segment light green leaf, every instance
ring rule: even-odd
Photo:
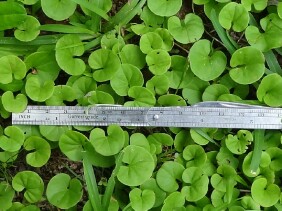
[[[145,66],[146,62],[145,60],[145,56],[140,49],[140,47],[136,45],[130,44],[126,44],[121,50],[119,54],[122,64],[130,64],[135,66],[140,69],[141,69]]]
[[[15,152],[19,150],[24,142],[25,138],[24,134],[21,129],[20,129],[16,126],[9,126],[4,129],[4,135],[1,135],[0,138],[0,147],[4,150],[10,152]]]
[[[131,207],[136,211],[144,211],[148,210],[152,208],[155,202],[155,193],[151,190],[146,190],[148,189],[143,190],[137,189],[139,188],[135,188],[131,190],[129,194],[130,204],[131,202]]]
[[[180,9],[182,5],[182,1],[180,0],[148,0],[147,4],[148,4],[149,9],[155,14],[159,16],[171,16],[176,14]]]
[[[18,94],[18,95],[14,97],[13,92],[9,91],[5,91],[7,92],[3,93],[2,98],[1,98],[4,109],[9,112],[19,113],[24,111],[27,106],[28,102],[27,97],[23,94]]]
[[[40,33],[39,26],[40,28],[40,23],[35,17],[31,16],[27,16],[23,22],[17,26],[17,28],[14,33],[15,38],[19,39],[18,40],[26,42],[34,40]]]
[[[126,106],[147,106],[147,107],[155,105],[156,101],[155,97],[154,97],[153,93],[146,88],[137,86],[132,86],[134,87],[129,88],[128,92],[128,96],[134,99],[134,101],[129,101],[124,104]]]
[[[151,50],[146,57],[146,61],[149,67],[149,70],[155,75],[161,75],[167,72],[171,64],[171,58],[169,54],[164,50]]]

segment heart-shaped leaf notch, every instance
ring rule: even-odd
[[[191,47],[190,52],[188,57],[190,61],[190,64],[192,72],[198,77],[202,80],[207,81],[213,80],[214,79],[218,77],[222,74],[226,67],[227,61],[227,59],[225,55],[222,51],[215,51],[213,50],[211,42],[207,40],[204,39],[197,42]]]
[[[25,139],[25,136],[22,130],[19,128],[15,126],[9,126],[4,129],[4,135],[1,135],[0,138],[0,147],[4,150],[10,152],[14,152],[19,150],[23,144]]]
[[[13,55],[7,55],[9,56],[4,56],[0,58],[0,67],[1,65],[0,74],[0,83],[6,84],[11,83],[14,79],[18,80],[22,80],[26,75],[27,70],[26,67],[25,63],[18,57]]]
[[[232,68],[229,73],[231,78],[236,82],[240,84],[250,84],[255,82],[259,80],[263,75],[265,71],[265,66],[264,64],[265,60],[264,56],[261,51],[253,47],[249,46],[245,47],[244,47],[237,50],[233,53],[230,61],[230,65]]]
[[[19,113],[24,111],[27,106],[28,101],[26,96],[23,94],[18,94],[15,98],[12,91],[6,91],[2,96],[2,98],[1,98],[4,109],[9,112]]]
[[[241,154],[245,153],[248,148],[248,144],[249,146],[253,140],[253,137],[251,132],[246,130],[239,130],[236,135],[233,135],[229,134],[225,140],[226,146],[233,154]]]
[[[172,35],[175,40],[183,44],[186,44],[195,42],[201,38],[204,32],[204,26],[202,21],[200,17],[192,13],[190,13],[186,15],[184,20],[180,20],[177,16],[173,16],[168,19],[168,29],[169,31]]]
[[[64,173],[60,173],[53,177],[49,182],[47,186],[46,193],[47,198],[51,204],[55,205],[56,206],[61,209],[68,209],[74,206],[78,203],[81,198],[83,193],[82,190],[82,185],[80,181],[76,178],[71,179],[70,176]]]
[[[131,205],[134,210],[150,210],[153,206],[155,202],[155,193],[151,190],[146,189],[144,190],[140,190],[139,188],[135,188],[130,191],[129,196],[130,201]]]
[[[106,137],[104,129],[96,128],[91,131],[90,137],[90,141],[97,152],[104,156],[109,156],[117,154],[123,148],[125,140],[124,132],[120,126],[116,125],[110,125],[107,129],[107,131],[108,135]]]
[[[73,57],[80,56],[84,53],[84,46],[80,39],[78,35],[70,34],[69,34],[60,38],[56,44],[56,59],[58,63],[59,66],[67,73],[71,75],[80,75],[85,71],[86,67],[86,66],[83,60],[79,58],[75,58]]]
[[[23,171],[16,174],[12,181],[12,185],[14,189],[15,190],[19,192],[24,190],[24,197],[28,202],[33,203],[37,202],[41,200],[44,189],[44,185],[43,181],[40,176],[36,173],[31,171]]]

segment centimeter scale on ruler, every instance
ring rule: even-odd
[[[69,125],[92,126],[105,126],[113,124],[117,124],[121,126],[159,127],[182,127],[201,128],[205,127],[210,128],[229,128],[262,129],[282,129],[282,108],[273,108],[261,106],[256,106],[237,103],[223,102],[203,102],[192,106],[156,107],[128,107],[113,105],[98,105],[89,107],[77,106],[28,106],[23,113],[12,113],[12,124],[17,125]]]

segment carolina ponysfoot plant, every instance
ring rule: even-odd
[[[207,0],[194,0],[192,9],[186,2],[179,0],[134,0],[121,2],[114,0],[0,0],[0,162],[0,210],[19,210],[62,209],[92,211],[111,210],[134,210],[138,211],[153,210],[169,211],[174,210],[282,210],[281,183],[282,167],[281,132],[260,130],[201,128],[147,128],[111,126],[105,127],[79,126],[10,126],[11,112],[22,112],[28,104],[56,106],[71,105],[92,106],[98,104],[120,104],[126,106],[190,106],[202,101],[230,101],[277,107],[281,107],[282,81],[281,57],[282,53],[282,11],[281,2],[244,0],[238,2]],[[59,151],[64,157],[64,163],[56,157]],[[49,165],[58,169],[49,171]]]

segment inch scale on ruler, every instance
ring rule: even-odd
[[[226,102],[203,102],[193,106],[173,107],[129,107],[109,105],[87,107],[77,106],[28,106],[24,113],[12,113],[12,124],[17,125],[69,125],[92,126],[105,126],[113,124],[117,124],[121,126],[159,127],[183,127],[200,128],[204,127],[209,128],[229,128],[262,129],[282,129],[282,108],[273,108]]]

